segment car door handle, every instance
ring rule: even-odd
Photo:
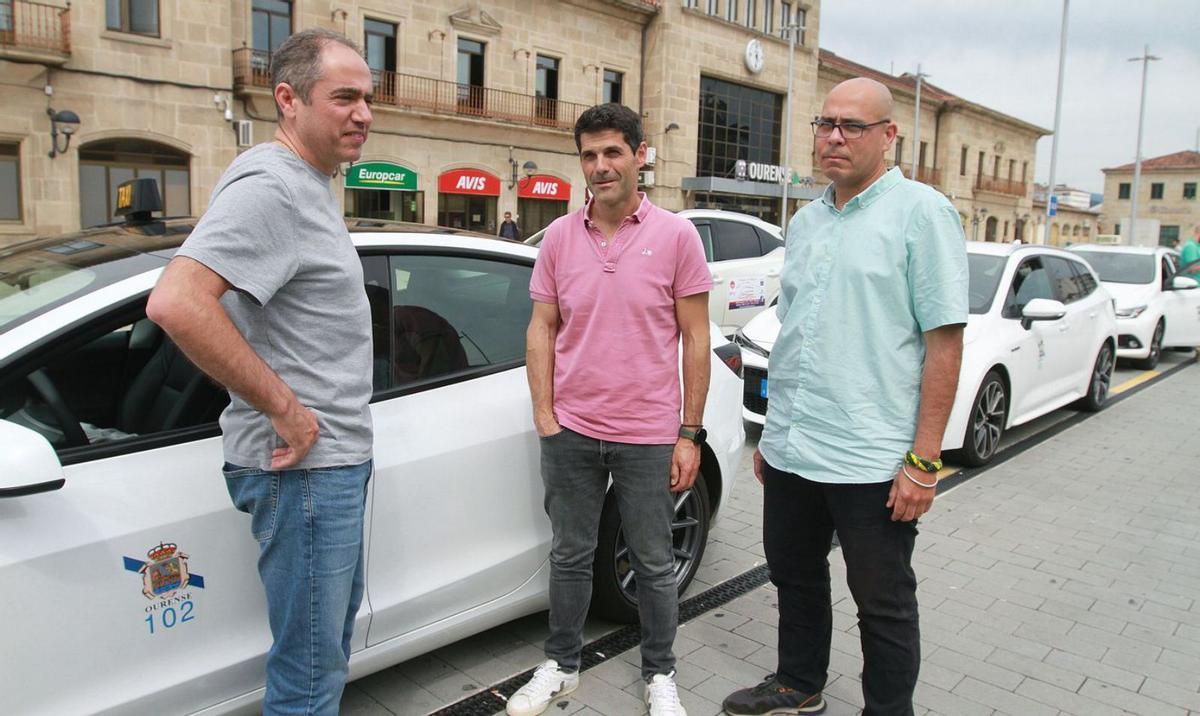
[[[1097,317],[1097,311],[1093,311],[1088,314],[1089,318],[1093,318],[1093,319]]]
[[[1062,323],[1058,328],[1059,333],[1060,332],[1065,332],[1069,330],[1070,326],[1066,323]]]
[[[718,273],[714,272],[712,274],[712,279],[714,282],[718,282],[722,280],[721,276]]]
[[[766,274],[767,277],[774,278],[780,276],[780,270],[768,270]]]

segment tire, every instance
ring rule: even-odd
[[[1090,412],[1096,412],[1102,409],[1107,401],[1111,379],[1115,364],[1115,353],[1111,344],[1107,340],[1101,347],[1097,355],[1089,380],[1086,395],[1074,404],[1078,409]]]
[[[966,465],[974,467],[985,465],[994,457],[1006,426],[1008,402],[1007,389],[999,371],[991,370],[985,376],[974,398],[959,457]]]
[[[614,491],[610,490],[606,498],[600,522],[593,577],[592,614],[618,623],[637,623],[638,617],[636,581],[621,528],[621,520]],[[676,505],[672,531],[675,559],[675,577],[679,595],[685,591],[699,567],[707,543],[711,510],[705,478],[701,472],[690,490],[674,496]]]
[[[1138,359],[1130,362],[1137,368],[1145,370],[1151,370],[1155,368],[1160,361],[1162,352],[1162,344],[1165,331],[1165,324],[1162,318],[1157,323],[1151,340],[1149,353],[1145,359]]]

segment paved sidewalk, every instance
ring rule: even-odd
[[[922,525],[915,556],[922,618],[922,670],[916,694],[917,712],[953,716],[977,714],[1200,714],[1200,421],[1200,366],[1192,365],[940,496]],[[541,613],[352,684],[343,705],[346,712],[422,714],[538,663],[545,622]],[[755,683],[776,666],[775,593],[769,584],[681,626],[676,645],[681,696],[690,716],[719,715],[721,700],[733,689]],[[748,470],[749,452],[736,490],[712,538],[693,594],[761,563],[761,492]],[[834,586],[834,632],[827,714],[856,714],[861,708],[861,661],[854,606],[845,584],[845,567],[836,551],[831,557]],[[549,707],[548,714],[643,714],[636,648],[585,672],[579,691]],[[589,623],[590,637],[613,627]],[[399,675],[412,680],[408,688],[397,683]]]

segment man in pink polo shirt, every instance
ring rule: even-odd
[[[575,124],[575,138],[583,172],[593,197],[586,206],[555,221],[546,232],[530,284],[534,308],[527,336],[527,367],[536,429],[539,433],[546,508],[554,533],[551,554],[549,636],[544,647],[547,659],[508,701],[509,716],[529,716],[543,712],[552,700],[578,687],[583,627],[590,600],[598,525],[610,474],[636,576],[641,632],[642,675],[646,682],[646,701],[652,716],[686,715],[675,690],[673,643],[679,616],[672,544],[673,494],[691,488],[700,464],[701,421],[709,379],[708,293],[712,284],[700,239],[692,223],[653,205],[637,188],[637,174],[647,155],[639,116],[627,107],[612,103],[588,108]],[[683,336],[683,387],[681,400],[679,337]]]

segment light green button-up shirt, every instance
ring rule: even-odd
[[[769,359],[768,410],[759,448],[772,467],[822,483],[874,483],[892,480],[915,434],[925,353],[924,332],[946,325],[966,323],[968,315],[968,273],[965,240],[958,212],[941,193],[925,185],[908,180],[895,167],[837,211],[831,185],[822,197],[799,210],[788,226],[781,290],[777,311],[782,327]]]

